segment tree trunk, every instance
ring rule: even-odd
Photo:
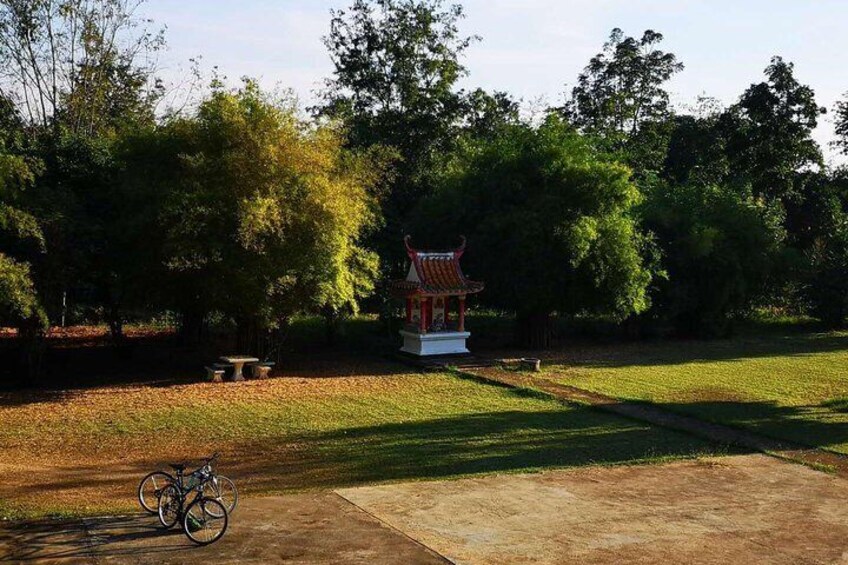
[[[553,339],[553,326],[550,312],[541,313],[519,314],[517,318],[517,337],[520,346],[529,349],[546,349],[551,347]]]
[[[23,376],[23,384],[31,386],[40,383],[43,368],[42,363],[46,346],[44,329],[37,319],[27,319],[18,328],[20,355],[20,372]]]
[[[110,334],[113,345],[119,347],[124,343],[123,320],[120,310],[117,306],[112,305],[108,307],[107,323],[110,331]]]
[[[205,313],[192,310],[185,310],[181,312],[181,321],[179,331],[179,335],[182,342],[187,345],[197,345],[202,341],[204,330],[204,325],[206,316]]]

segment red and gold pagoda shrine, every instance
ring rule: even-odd
[[[391,288],[394,294],[406,300],[406,319],[404,327],[400,332],[405,341],[401,351],[418,356],[463,354],[469,352],[466,346],[466,340],[471,334],[465,330],[465,306],[466,296],[483,290],[483,283],[466,279],[458,262],[465,250],[465,237],[459,247],[450,251],[425,251],[411,248],[410,237],[406,236],[404,240],[411,263],[406,279],[392,281]]]

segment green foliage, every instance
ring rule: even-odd
[[[466,234],[471,245],[465,259],[468,272],[486,282],[486,291],[479,297],[489,305],[518,313],[520,318],[557,312],[566,315],[591,312],[608,314],[622,318],[648,307],[645,290],[651,278],[639,255],[644,241],[630,213],[641,197],[626,167],[609,161],[593,150],[583,137],[559,119],[551,117],[538,130],[524,124],[507,127],[495,138],[469,141],[444,169],[440,190],[424,204],[419,214],[416,241],[432,241],[437,234]]]
[[[0,321],[18,326],[29,320],[36,320],[41,327],[46,328],[47,322],[46,316],[41,306],[30,273],[28,264],[17,262],[0,252]]]
[[[836,104],[834,121],[836,137],[834,144],[844,155],[848,155],[848,92],[843,99]]]
[[[504,92],[495,92],[491,94],[478,87],[466,97],[465,122],[465,133],[478,138],[496,135],[504,126],[513,125],[520,123],[519,104]]]
[[[636,167],[638,173],[654,169],[664,153],[667,140],[666,121],[670,115],[668,94],[663,85],[684,67],[674,54],[657,49],[664,36],[652,30],[646,30],[640,39],[625,36],[621,29],[614,28],[601,53],[593,57],[578,78],[577,85],[572,89],[570,98],[562,110],[569,120],[584,132],[598,136],[607,150],[621,154],[626,162]]]
[[[434,165],[434,157],[451,145],[465,108],[463,97],[456,87],[457,82],[466,72],[459,59],[474,38],[461,37],[456,24],[464,15],[459,4],[446,5],[443,0],[355,0],[349,9],[333,11],[330,32],[324,40],[334,64],[334,74],[323,94],[324,102],[319,114],[342,119],[349,132],[349,145],[360,148],[379,146],[394,148],[398,153],[393,182],[383,187],[381,203],[385,224],[372,241],[390,272],[402,268],[404,256],[398,242],[402,239],[408,214],[421,197],[429,191],[428,172]]]
[[[668,146],[662,169],[662,176],[668,181],[674,184],[696,183],[705,184],[723,184],[729,175],[729,160],[726,149],[726,141],[718,126],[721,114],[714,99],[700,98],[697,112],[692,115],[681,114],[673,117]]]
[[[20,207],[24,192],[34,181],[34,173],[24,156],[10,152],[10,146],[14,146],[21,123],[4,98],[2,104],[3,112],[0,121],[0,250],[0,324],[8,324],[18,327],[26,325],[36,328],[45,328],[47,321],[36,291],[29,265],[26,260],[44,250],[44,237],[36,219]]]
[[[805,293],[812,307],[811,313],[829,326],[842,326],[848,315],[848,217],[843,213],[838,224],[832,228],[827,237],[818,238],[810,248],[807,254],[809,262]]]
[[[341,132],[333,126],[312,127],[297,119],[294,109],[271,100],[250,80],[236,94],[219,90],[201,104],[195,117],[175,120],[162,129],[163,145],[176,153],[158,164],[175,167],[162,181],[170,183],[159,222],[163,233],[163,259],[171,274],[178,310],[220,311],[240,323],[255,323],[264,328],[277,326],[294,313],[321,308],[356,310],[357,300],[372,290],[378,266],[377,256],[358,245],[363,233],[374,225],[377,217],[369,190],[383,176],[383,162],[375,153],[345,151]]]
[[[727,140],[727,150],[732,172],[751,184],[755,194],[784,202],[798,197],[800,190],[796,183],[796,174],[805,169],[822,166],[821,151],[811,135],[825,109],[816,105],[814,91],[808,86],[800,84],[794,76],[794,66],[776,55],[765,70],[767,80],[749,87],[734,106],[722,117],[721,126]]]
[[[713,185],[688,184],[671,187],[660,185],[648,195],[642,211],[645,225],[654,235],[656,243],[662,251],[662,265],[666,276],[658,280],[653,297],[653,315],[671,322],[678,332],[688,335],[723,335],[729,331],[732,316],[746,311],[764,291],[778,259],[782,242],[781,215],[777,210],[734,190]]]

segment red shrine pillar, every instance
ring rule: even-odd
[[[464,331],[465,313],[465,296],[458,296],[459,303],[458,316],[458,331],[462,332]]]
[[[413,299],[410,297],[406,297],[406,323],[410,325],[412,321],[413,305]]]
[[[428,304],[428,298],[422,297],[420,301],[419,325],[420,333],[426,333],[427,326],[427,322]]]

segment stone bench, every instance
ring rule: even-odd
[[[214,382],[223,382],[224,370],[223,368],[218,368],[214,365],[211,367],[205,367],[207,375],[207,380]]]
[[[259,363],[255,363],[251,365],[251,374],[253,378],[258,379],[264,379],[268,378],[270,371],[275,364],[274,362],[261,362]]]

